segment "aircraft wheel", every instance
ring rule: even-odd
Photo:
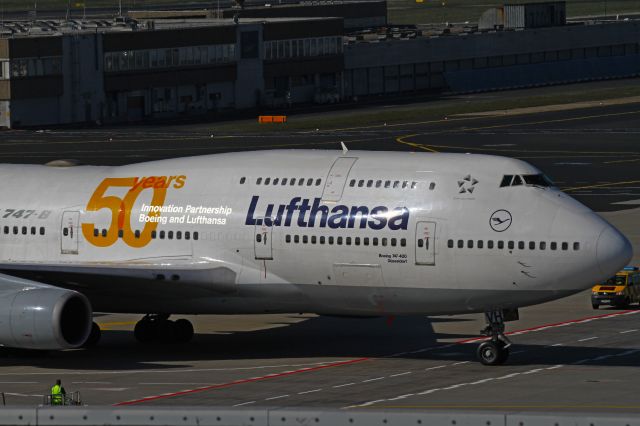
[[[504,345],[500,342],[487,341],[480,344],[477,350],[477,355],[481,363],[488,366],[499,365],[503,364],[507,359],[509,355],[509,349],[504,347]]]
[[[175,321],[170,320],[160,320],[156,326],[156,336],[158,341],[170,343],[176,341],[178,332]]]
[[[92,323],[90,334],[86,341],[82,346],[82,347],[87,348],[91,348],[97,345],[101,337],[101,331],[97,323],[93,322]]]
[[[175,323],[176,336],[176,340],[181,343],[185,343],[191,341],[194,334],[194,330],[193,326],[191,322],[185,319],[178,319]]]
[[[153,341],[156,335],[155,324],[148,320],[143,319],[137,322],[134,329],[134,336],[139,342],[143,343],[147,343]]]

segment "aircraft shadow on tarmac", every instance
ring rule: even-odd
[[[172,369],[194,367],[193,362],[207,360],[266,360],[301,358],[385,358],[403,360],[448,361],[475,361],[476,344],[450,344],[439,342],[446,338],[460,340],[478,336],[473,335],[435,333],[431,324],[438,322],[462,322],[471,320],[454,318],[400,317],[391,322],[384,318],[359,319],[355,318],[316,317],[277,328],[219,334],[197,334],[192,342],[186,344],[160,343],[141,344],[135,341],[131,331],[104,331],[101,341],[96,348],[62,351],[18,351],[5,349],[1,353],[4,366],[30,366],[50,369],[97,370],[121,370]],[[581,346],[563,346],[549,347],[548,343],[524,344],[519,341],[532,339],[524,336],[514,336],[513,352],[520,352],[511,356],[507,365],[545,365],[570,364],[580,360],[607,357],[600,360],[588,361],[589,365],[637,366],[636,357],[618,357],[612,356],[633,348],[608,348]]]

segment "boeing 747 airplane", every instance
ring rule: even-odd
[[[145,314],[133,331],[140,342],[159,338],[189,341],[194,331],[188,320],[170,321],[171,314],[211,314],[310,313],[351,316],[434,315],[485,312],[487,340],[479,346],[478,355],[483,364],[501,364],[507,360],[510,343],[504,334],[504,321],[517,317],[517,308],[557,299],[588,288],[624,267],[632,255],[630,242],[609,223],[558,189],[535,167],[515,159],[481,155],[351,151],[288,150],[232,153],[156,161],[119,167],[0,165],[0,343],[8,348],[65,349],[96,343],[100,330],[92,320],[92,311]]]

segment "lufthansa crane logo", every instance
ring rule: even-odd
[[[509,211],[503,209],[495,211],[491,216],[490,219],[490,225],[493,230],[497,232],[503,232],[507,230],[510,226],[512,222],[512,216]]]

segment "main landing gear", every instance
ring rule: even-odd
[[[185,343],[190,341],[195,333],[191,322],[185,319],[179,319],[175,321],[169,320],[169,314],[147,314],[141,320],[137,322],[134,331],[134,335],[137,340],[142,343],[147,343],[156,341],[168,343]]]
[[[517,310],[511,311],[496,310],[485,312],[485,318],[488,325],[480,332],[491,339],[480,344],[477,350],[477,355],[481,363],[485,365],[500,365],[505,363],[509,355],[509,348],[512,343],[504,333],[505,329],[504,324],[505,320],[517,319]]]

